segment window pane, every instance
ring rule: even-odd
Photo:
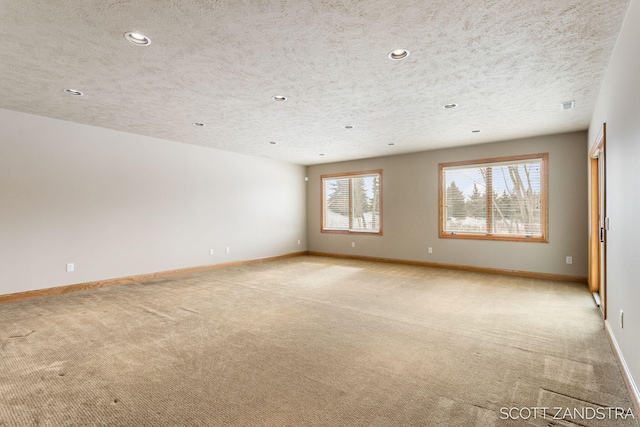
[[[444,171],[445,177],[445,219],[444,230],[448,232],[467,232],[486,233],[487,220],[486,191],[486,168],[463,168],[459,169],[448,169]]]
[[[324,179],[324,210],[324,228],[331,229],[340,229],[349,230],[349,178],[343,179]]]
[[[496,166],[492,167],[493,185],[492,204],[493,232],[497,234],[513,234],[531,236],[542,236],[542,214],[541,207],[542,203],[541,186],[541,161],[535,161],[524,163]]]
[[[379,228],[379,177],[377,176],[365,176],[352,178],[352,198],[353,202],[352,209],[352,215],[353,221],[352,226],[352,230],[357,231],[373,231],[377,232]]]

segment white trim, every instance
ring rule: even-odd
[[[600,297],[598,292],[593,292],[592,294],[595,302],[598,307],[601,307],[601,302]]]
[[[605,329],[615,355],[622,369],[623,377],[629,391],[631,400],[635,407],[635,413],[640,415],[640,390],[635,382],[615,337],[611,329],[609,321],[605,319]]]

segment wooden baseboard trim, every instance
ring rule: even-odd
[[[611,328],[608,320],[604,320],[606,333],[615,356],[621,369],[624,380],[630,395],[630,397],[635,408],[634,414],[640,414],[640,391],[631,373]]]
[[[461,265],[427,262],[423,261],[407,260],[389,258],[375,257],[329,253],[312,251],[307,251],[308,255],[368,261],[420,266],[443,269],[456,270],[481,273],[530,278],[546,280],[572,282],[587,284],[587,276],[578,276],[546,273],[511,270],[492,268]]]
[[[268,261],[306,255],[306,251],[255,259],[226,263],[184,268],[118,278],[108,279],[97,281],[34,290],[9,294],[0,295],[0,304],[25,300],[29,299],[62,294],[106,287],[145,281],[160,278],[176,276],[200,272],[229,267]]]
[[[235,266],[288,258],[304,255],[390,263],[474,272],[558,281],[564,281],[582,283],[587,283],[587,277],[500,269],[428,262],[422,261],[340,254],[311,251],[301,251],[287,254],[262,258],[218,264],[184,268],[125,277],[75,284],[51,288],[47,288],[16,293],[0,295],[0,304],[67,293],[145,281],[159,278],[176,276]]]

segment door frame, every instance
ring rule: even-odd
[[[606,207],[606,165],[605,161],[606,139],[606,123],[604,123],[589,153],[590,177],[590,219],[589,242],[589,290],[594,293],[598,293],[600,300],[600,306],[604,319],[607,319],[606,300],[606,244],[607,240]]]

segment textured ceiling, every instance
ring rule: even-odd
[[[92,0],[0,0],[0,108],[13,110],[176,141],[308,165],[586,129],[629,0],[438,0],[426,1],[404,0],[228,0],[224,1]],[[132,45],[122,35],[129,31],[141,32],[153,40],[146,48]],[[386,55],[395,48],[410,49],[410,56],[401,61],[391,61]],[[85,96],[70,96],[62,91],[66,88],[81,90]],[[560,103],[575,100],[575,109],[562,111]],[[284,94],[288,100],[277,104],[271,97]],[[441,108],[446,103],[459,103],[456,109]]]

